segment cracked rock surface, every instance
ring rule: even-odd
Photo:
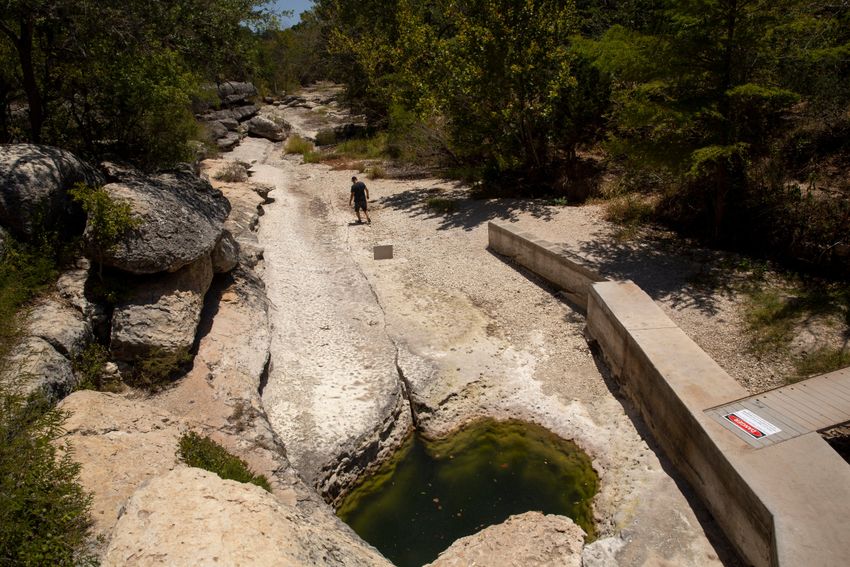
[[[711,522],[702,524],[679,485],[670,477],[625,403],[618,398],[605,368],[597,363],[583,336],[584,317],[551,287],[487,250],[487,220],[495,219],[545,223],[555,216],[550,212],[515,201],[458,201],[457,211],[443,215],[427,208],[428,197],[450,197],[463,189],[442,179],[368,180],[372,225],[358,225],[348,203],[351,171],[337,171],[320,164],[302,164],[300,156],[282,156],[281,148],[263,140],[250,140],[235,150],[233,157],[253,164],[253,179],[274,186],[259,233],[266,260],[263,276],[272,305],[272,367],[263,399],[272,424],[281,437],[296,471],[333,503],[356,471],[369,473],[370,459],[383,459],[399,441],[411,418],[397,404],[409,404],[418,430],[426,436],[439,437],[478,417],[532,421],[579,445],[590,455],[601,482],[594,506],[600,539],[618,543],[588,557],[604,557],[625,565],[734,565],[735,559]],[[393,244],[393,260],[373,260],[374,245]],[[392,415],[402,421],[393,431]]]

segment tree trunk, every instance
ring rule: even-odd
[[[44,120],[44,113],[43,100],[35,74],[33,59],[33,42],[34,26],[32,20],[20,19],[20,35],[16,43],[22,75],[22,84],[29,107],[29,115],[31,132],[30,136],[32,143],[39,143],[41,139],[41,133]]]

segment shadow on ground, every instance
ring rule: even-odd
[[[541,200],[500,199],[470,200],[467,191],[459,189],[447,190],[434,187],[419,187],[379,199],[379,204],[384,207],[405,212],[412,218],[439,219],[438,231],[459,228],[469,231],[489,221],[496,220],[511,222],[516,222],[520,213],[527,213],[536,218],[550,220],[554,214],[554,209]],[[430,205],[428,201],[437,197],[453,210],[446,211],[438,210]]]
[[[609,236],[567,247],[572,251],[585,259],[585,264],[610,280],[632,280],[655,300],[664,302],[674,309],[695,309],[707,315],[718,314],[718,300],[723,297],[730,297],[734,294],[741,275],[728,267],[723,253],[694,246],[678,237],[664,234],[657,235],[651,234],[628,240],[617,239]]]

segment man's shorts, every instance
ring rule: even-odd
[[[362,211],[367,211],[367,201],[365,200],[355,200],[354,205],[355,211],[364,210]]]

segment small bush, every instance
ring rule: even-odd
[[[444,214],[454,212],[457,208],[457,200],[441,197],[431,197],[426,200],[426,206],[433,211]]]
[[[303,154],[303,163],[320,163],[322,160],[322,154],[318,152],[314,151],[308,151]]]
[[[140,226],[141,220],[133,216],[130,204],[114,200],[103,188],[93,188],[79,182],[69,193],[73,200],[80,203],[87,216],[87,225],[85,237],[90,247],[98,257],[99,268],[99,274],[102,278],[102,255],[116,244],[125,233]]]
[[[243,460],[231,454],[223,447],[208,437],[201,436],[193,432],[189,432],[180,438],[178,456],[189,466],[203,469],[216,474],[223,479],[235,480],[239,482],[256,485],[271,493],[271,487],[267,478],[263,475],[254,474]]]
[[[356,138],[339,143],[334,149],[333,156],[338,157],[356,159],[377,159],[387,156],[387,134],[381,133],[371,138]]]
[[[611,222],[622,224],[644,224],[648,222],[653,218],[654,212],[653,204],[644,196],[632,193],[629,193],[616,197],[607,202],[605,209],[605,219]]]
[[[366,172],[367,178],[372,179],[381,179],[386,178],[387,174],[385,169],[381,166],[376,165],[376,166],[367,167]]]
[[[54,444],[61,436],[65,414],[51,407],[43,397],[26,398],[4,389],[0,394],[0,565],[38,566],[43,565],[70,566],[97,564],[85,551],[91,523],[89,513],[91,498],[78,483],[80,465],[73,462],[67,447],[60,451]]]
[[[245,166],[240,163],[234,161],[230,161],[215,175],[215,179],[226,182],[236,183],[237,182],[245,182],[248,178],[248,174]]]
[[[316,136],[316,145],[321,146],[334,145],[337,141],[336,132],[332,129],[323,129],[318,132]]]
[[[104,368],[109,359],[109,353],[107,348],[98,343],[91,343],[80,353],[76,356],[72,362],[73,369],[80,377],[80,383],[79,388],[92,390],[112,392],[120,391],[121,387],[120,381],[112,380],[107,380],[104,375]]]
[[[5,241],[6,252],[0,263],[0,359],[4,358],[14,343],[19,333],[18,313],[22,307],[58,277],[57,261],[54,250],[48,245],[36,246],[19,243],[10,238]]]
[[[304,155],[308,153],[313,152],[315,148],[313,143],[296,134],[289,137],[286,142],[284,148],[284,152],[287,154],[299,154]]]
[[[184,350],[179,350],[174,352],[164,351],[160,349],[153,349],[149,354],[136,361],[135,367],[128,380],[128,384],[153,392],[160,391],[170,384],[177,374],[183,371],[185,366],[192,358],[190,354]]]

